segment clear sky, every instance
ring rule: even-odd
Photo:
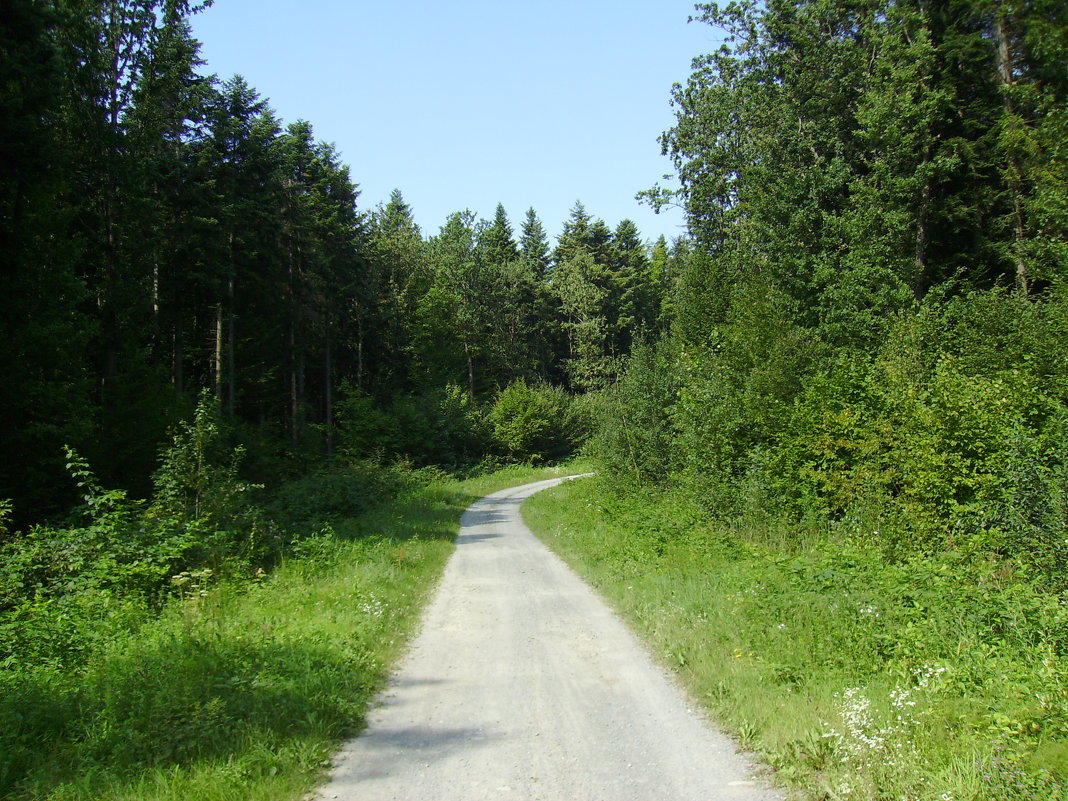
[[[335,144],[361,190],[360,206],[366,210],[386,201],[393,188],[401,189],[425,235],[436,233],[449,213],[466,209],[490,219],[498,202],[503,203],[516,230],[531,205],[554,239],[576,200],[613,227],[623,218],[633,219],[646,240],[665,234],[669,240],[683,231],[683,214],[675,208],[656,215],[633,196],[673,171],[668,157],[661,156],[657,137],[674,122],[670,86],[689,77],[691,58],[718,47],[717,31],[702,23],[687,23],[693,0],[475,0],[218,0],[193,20],[193,33],[203,44],[204,71],[227,78],[240,73],[273,107],[285,123],[308,119],[318,138]]]

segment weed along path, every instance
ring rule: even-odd
[[[778,797],[761,787],[750,766],[727,738],[710,730],[672,682],[650,660],[631,633],[575,574],[531,534],[518,515],[522,500],[565,479],[553,479],[494,493],[473,504],[464,515],[456,548],[423,621],[423,628],[378,707],[370,713],[366,732],[343,747],[321,798],[345,801],[480,801],[518,799],[561,801],[762,801]]]

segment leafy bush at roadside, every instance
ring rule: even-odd
[[[701,507],[679,494],[617,493],[597,479],[570,483],[530,499],[523,512],[533,529],[618,607],[718,719],[775,768],[782,782],[804,789],[806,798],[929,801],[1064,801],[1068,787],[1068,595],[1052,592],[1002,560],[978,560],[968,553],[910,554],[891,561],[876,547],[881,533],[871,530],[846,538],[811,532],[803,538],[787,528],[740,529],[709,521]]]
[[[168,598],[199,592],[228,576],[251,576],[272,567],[330,521],[361,514],[421,480],[409,470],[368,463],[335,462],[279,487],[265,503],[260,488],[239,479],[237,470],[242,451],[225,448],[217,401],[205,394],[192,421],[182,426],[163,455],[155,478],[156,492],[149,501],[132,500],[123,491],[103,489],[84,460],[70,451],[67,466],[84,497],[84,505],[74,511],[67,527],[39,526],[0,542],[0,669],[49,664],[59,668],[75,665],[93,652],[152,618]]]
[[[327,463],[301,477],[286,483],[272,492],[265,505],[268,514],[291,532],[307,532],[326,522],[357,516],[387,499],[394,497],[414,479],[402,469],[371,462],[349,462],[341,460]]]
[[[867,530],[871,544],[887,556],[951,551],[1014,561],[1020,568],[1040,571],[1053,586],[1062,586],[1068,559],[1068,369],[1062,352],[1068,337],[1068,296],[1056,292],[1035,300],[1001,292],[983,292],[949,299],[932,297],[918,310],[901,315],[890,327],[887,341],[874,352],[830,351],[810,332],[776,319],[774,303],[746,297],[700,344],[669,338],[654,347],[636,349],[622,379],[601,405],[595,451],[611,475],[634,484],[672,484],[686,488],[715,520],[787,526],[797,534],[819,528],[841,537]]]
[[[529,385],[521,379],[510,384],[500,392],[486,416],[486,421],[494,446],[510,459],[538,463],[560,459],[570,455],[587,436],[588,425],[568,394],[559,387],[546,384]]]
[[[338,405],[340,452],[354,461],[375,460],[379,461],[400,458],[422,465],[461,466],[479,461],[487,448],[481,411],[465,391],[451,383],[440,390],[419,395],[397,395],[386,405],[381,405],[365,394],[350,387],[344,389],[344,395]]]

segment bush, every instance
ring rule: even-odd
[[[623,375],[617,383],[598,394],[595,409],[597,432],[590,444],[590,452],[607,467],[609,474],[637,484],[659,484],[666,481],[676,463],[671,412],[678,398],[679,384],[676,348],[670,340],[655,345],[639,344],[635,349]]]
[[[813,531],[833,531],[839,538],[876,530],[871,545],[889,558],[948,550],[1004,561],[1062,583],[1068,552],[1064,546],[1068,520],[1068,381],[1062,349],[1068,335],[1068,299],[1055,292],[1029,299],[1007,292],[980,292],[952,298],[932,295],[921,307],[888,320],[886,341],[875,350],[829,348],[820,331],[792,323],[770,299],[741,288],[720,320],[697,339],[692,331],[677,326],[672,336],[653,347],[637,346],[620,381],[598,397],[599,430],[591,449],[613,477],[637,485],[684,486],[711,516],[748,528],[770,525],[800,540]]]
[[[185,578],[195,573],[202,582],[228,571],[251,572],[251,568],[272,563],[280,554],[281,539],[276,528],[250,501],[251,486],[236,477],[240,450],[228,451],[222,444],[217,401],[205,394],[192,421],[181,426],[155,475],[156,492],[150,503],[129,499],[124,491],[104,489],[81,456],[68,449],[66,466],[83,496],[83,505],[73,511],[67,526],[40,526],[0,543],[0,667],[15,658],[24,663],[71,667],[118,635],[137,627],[172,594],[184,592]]]
[[[339,431],[339,444],[341,452],[351,459],[367,459],[387,452],[392,446],[396,436],[395,423],[388,414],[377,406],[369,395],[345,383],[342,389],[342,396],[336,407]]]
[[[794,520],[818,520],[849,532],[860,529],[881,531],[878,546],[893,552],[954,549],[1025,558],[1049,573],[1064,563],[1065,477],[1068,412],[1062,377],[1052,367],[1050,338],[1061,336],[1054,320],[1057,305],[986,293],[940,305],[932,304],[895,322],[888,342],[874,357],[839,359],[807,379],[783,429],[767,449],[760,479],[771,502]]]
[[[394,498],[408,481],[401,471],[372,461],[353,462],[335,461],[295,480],[285,483],[272,493],[272,500],[267,509],[269,515],[290,529],[303,533],[317,528],[323,523],[334,522],[345,517],[355,517],[382,502]]]
[[[161,454],[160,466],[153,476],[154,493],[151,511],[157,517],[176,517],[186,519],[212,518],[219,524],[229,520],[247,505],[246,494],[258,487],[239,480],[238,468],[244,454],[244,448],[227,449],[221,426],[220,402],[206,390],[201,396],[192,421],[180,423],[171,443]]]
[[[401,395],[394,398],[388,407],[380,406],[364,393],[348,388],[346,396],[338,405],[340,451],[352,460],[380,459],[384,457],[400,457],[421,465],[431,464],[457,466],[478,462],[486,447],[483,422],[479,409],[467,393],[457,385],[447,385],[443,389],[418,395]]]
[[[559,459],[571,454],[586,438],[588,431],[567,393],[558,387],[545,384],[528,385],[525,380],[519,379],[500,392],[486,418],[491,437],[495,446],[509,459],[541,462]]]

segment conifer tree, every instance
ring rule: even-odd
[[[513,230],[503,205],[498,203],[493,221],[483,227],[480,233],[478,244],[483,253],[484,260],[489,264],[500,265],[516,260],[519,256],[519,249],[513,237]]]
[[[377,298],[374,315],[376,350],[370,386],[379,394],[410,386],[408,370],[411,336],[410,322],[413,318],[418,298],[425,294],[430,283],[422,235],[400,190],[393,190],[389,201],[372,215],[370,227],[370,255],[372,272]]]
[[[540,275],[545,273],[549,264],[549,245],[545,230],[534,209],[528,208],[521,230],[520,250],[523,257],[533,263]]]

